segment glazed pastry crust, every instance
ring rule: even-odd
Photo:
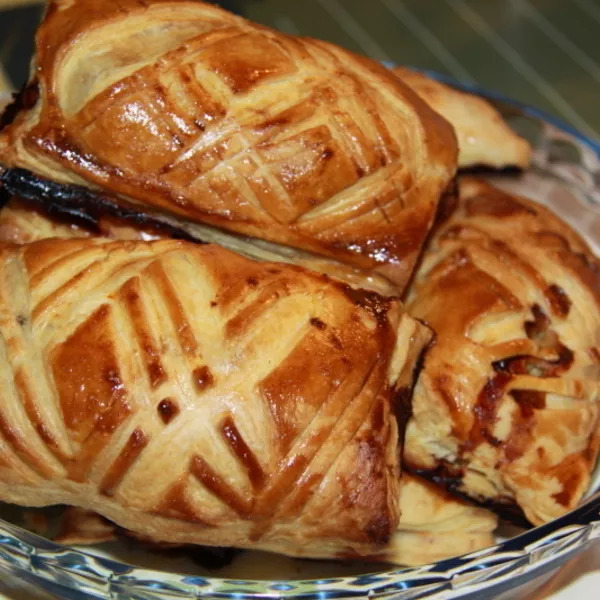
[[[428,563],[480,549],[493,544],[493,532],[497,525],[497,519],[492,513],[455,498],[443,490],[417,477],[403,472],[400,483],[399,510],[401,516],[400,523],[384,550],[379,550],[377,556],[370,559],[401,565],[415,565]],[[84,228],[72,226],[52,219],[20,200],[14,199],[0,211],[0,242],[15,242],[22,243],[54,237],[89,237],[93,233]],[[117,528],[92,511],[70,507],[63,516],[60,534],[56,541],[69,545],[95,544],[116,539]],[[128,228],[104,227],[105,235],[118,239],[139,239],[143,232]]]
[[[316,557],[373,554],[387,543],[399,524],[399,401],[411,385],[417,358],[431,334],[403,311],[399,301],[356,290],[295,267],[249,261],[218,247],[170,240],[151,242],[52,239],[23,245],[2,245],[0,258],[0,500],[28,506],[67,504],[93,510],[131,531],[159,541],[267,549]]]
[[[474,95],[460,91],[430,78],[423,74],[404,67],[397,67],[392,70],[396,75],[454,127],[458,142],[459,151],[458,160],[460,167],[488,166],[498,168],[513,167],[528,168],[531,158],[531,148],[528,142],[516,133],[507,125],[498,111],[487,101]]]
[[[433,219],[437,204],[455,174],[457,147],[452,127],[397,78],[377,63],[324,42],[284,35],[203,3],[124,0],[77,0],[67,3],[53,2],[38,32],[35,77],[21,111],[0,136],[0,161],[7,167],[19,167],[61,184],[83,184],[138,212],[176,216],[180,221],[204,224],[305,251],[388,281],[398,293],[404,288]]]
[[[547,209],[523,198],[510,195],[469,177],[460,182],[460,203],[455,213],[437,229],[418,272],[408,302],[409,311],[435,329],[438,338],[428,354],[413,397],[413,415],[406,432],[405,464],[482,502],[520,508],[533,525],[549,521],[574,508],[586,492],[598,452],[600,434],[599,407],[600,354],[597,347],[600,331],[600,270],[598,261],[579,236]]]

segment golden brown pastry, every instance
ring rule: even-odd
[[[131,531],[161,541],[258,548],[317,557],[376,554],[389,540],[398,526],[400,416],[417,360],[430,332],[404,312],[398,301],[348,287],[296,267],[250,261],[218,247],[171,240],[151,242],[52,239],[23,245],[2,245],[0,254],[0,500],[28,506],[67,504],[93,510]]]
[[[379,553],[379,560],[405,565],[414,565],[427,563],[476,550],[493,544],[493,532],[497,525],[497,520],[493,513],[469,505],[419,478],[403,472],[400,484],[399,510],[401,517],[399,526],[384,550]],[[22,200],[14,199],[0,211],[0,242],[14,241],[21,243],[53,237],[90,237],[91,231],[51,219]],[[63,544],[76,545],[95,544],[116,539],[116,528],[92,511],[71,507],[64,515],[59,536],[56,540]],[[105,235],[121,240],[132,232],[121,228],[105,229]]]
[[[76,201],[177,223],[196,237],[228,246],[255,257],[298,262],[381,291],[401,291],[410,275],[440,198],[453,178],[456,167],[457,144],[451,127],[385,67],[328,43],[281,34],[204,3],[125,0],[77,0],[67,3],[52,2],[38,33],[34,78],[21,101],[22,108],[0,134],[0,164],[29,170],[5,181],[13,193],[28,191],[56,202]],[[62,184],[80,184],[91,190],[85,195],[60,186],[47,190],[32,174]]]
[[[94,545],[114,541],[117,539],[117,530],[116,526],[99,515],[97,513],[76,507],[67,507],[60,517],[60,523],[59,530],[52,540],[63,545],[76,546]]]
[[[454,128],[457,136],[459,150],[458,161],[460,167],[487,166],[498,168],[511,167],[528,168],[531,158],[531,147],[525,139],[518,135],[507,125],[498,111],[487,101],[474,95],[460,91],[430,78],[423,74],[404,67],[397,67],[392,70],[400,79],[423,98],[432,108],[446,119]]]
[[[414,565],[427,563],[476,550],[493,544],[493,532],[497,525],[497,519],[492,513],[470,505],[451,496],[446,492],[417,477],[403,473],[400,484],[399,510],[401,517],[399,526],[384,550],[380,551],[376,559],[403,565]],[[11,242],[24,243],[54,237],[88,237],[92,234],[89,230],[52,219],[20,199],[13,199],[0,213],[0,242]],[[61,530],[56,541],[70,545],[95,544],[116,539],[116,528],[92,511],[70,507],[63,516]],[[104,235],[118,239],[140,239],[140,231],[104,227]]]
[[[407,428],[405,459],[409,467],[480,501],[520,508],[533,525],[548,521],[573,508],[587,489],[600,441],[599,402],[600,380],[600,276],[599,263],[579,236],[547,209],[521,197],[514,197],[474,179],[461,180],[459,209],[437,230],[424,257],[409,298],[408,310],[433,328],[438,336],[427,357],[413,397],[413,415]]]

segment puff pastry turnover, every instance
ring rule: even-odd
[[[525,199],[509,195],[473,178],[461,181],[459,209],[437,230],[416,277],[408,305],[412,315],[422,319],[436,331],[437,339],[427,356],[413,399],[413,415],[407,429],[405,456],[407,465],[478,500],[520,508],[532,524],[544,523],[575,507],[587,488],[598,451],[600,432],[599,422],[600,358],[598,343],[600,331],[600,264],[579,236],[547,209]]]
[[[498,168],[511,167],[525,168],[529,166],[531,155],[531,148],[528,142],[512,130],[505,122],[500,114],[489,102],[472,94],[466,93],[434,80],[423,74],[404,67],[396,67],[392,71],[425,100],[428,104],[448,121],[454,128],[457,136],[459,149],[458,161],[460,167],[487,166]]]
[[[400,302],[346,286],[295,267],[249,261],[219,247],[169,240],[150,242],[52,239],[19,246],[2,245],[0,252],[0,499],[27,506],[66,504],[94,510],[127,529],[160,541],[257,548],[318,557],[369,555],[382,550],[398,526],[399,442],[407,387],[411,386],[416,359],[430,336],[429,331],[402,311]]]
[[[89,208],[103,202],[105,209],[174,220],[195,237],[229,246],[252,256],[299,262],[374,289],[402,291],[433,219],[439,198],[455,176],[457,149],[453,128],[395,76],[375,62],[324,42],[281,34],[204,3],[125,0],[75,0],[67,3],[53,2],[38,32],[34,79],[21,100],[21,110],[11,109],[5,118],[6,125],[0,137],[0,164],[27,170],[25,180],[33,194],[44,195],[39,177],[62,185],[81,185],[92,190],[86,194],[53,193],[55,202],[77,199]]]

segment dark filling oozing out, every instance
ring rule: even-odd
[[[149,226],[177,239],[185,239],[199,243],[205,243],[183,229],[163,221],[156,217],[142,213],[132,208],[126,208],[109,197],[92,191],[82,186],[59,184],[39,177],[24,169],[7,169],[0,177],[2,184],[0,191],[0,206],[5,204],[13,196],[18,196],[37,205],[50,216],[55,216],[61,219],[67,219],[76,224],[98,232],[100,220],[107,214],[139,226]]]
[[[538,304],[532,306],[533,319],[524,323],[525,333],[536,345],[541,356],[525,355],[509,356],[492,363],[495,373],[486,383],[479,394],[474,410],[475,422],[468,439],[461,447],[460,454],[470,451],[479,444],[485,442],[497,447],[502,446],[507,460],[514,460],[521,456],[534,424],[535,411],[545,408],[545,393],[531,390],[510,390],[510,395],[518,404],[520,412],[513,427],[513,433],[506,441],[496,439],[491,430],[497,419],[498,403],[505,393],[508,385],[516,375],[530,375],[538,377],[556,377],[566,372],[573,363],[575,353],[560,342],[558,335],[551,327],[551,321]],[[465,494],[463,486],[464,470],[460,456],[456,464],[442,462],[434,469],[407,469],[447,489],[456,496],[469,501],[475,500],[483,507],[492,510],[508,521],[520,527],[530,527],[521,508],[510,498],[497,498],[490,500],[473,498]],[[570,301],[565,292],[555,286],[550,292],[555,299],[553,306],[558,316],[563,318],[569,313]]]

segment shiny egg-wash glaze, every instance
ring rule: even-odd
[[[453,128],[383,66],[324,42],[281,34],[200,2],[79,1],[52,4],[37,34],[36,66],[23,110],[13,112],[0,136],[0,162],[7,168],[19,167],[56,183],[83,185],[134,211],[165,215],[281,245],[281,253],[309,253],[323,263],[321,269],[384,291],[403,290],[432,221],[438,201],[455,175],[457,150]]]
[[[409,311],[436,330],[436,341],[427,355],[413,398],[413,414],[406,431],[405,460],[408,467],[479,501],[523,511],[532,524],[545,523],[576,507],[589,485],[600,442],[600,355],[597,348],[600,331],[600,264],[583,240],[546,208],[525,199],[512,196],[474,179],[463,179],[460,186],[460,202],[455,212],[437,228],[417,274],[407,304]]]
[[[172,240],[150,242],[51,239],[26,245],[0,245],[0,500],[28,506],[67,504],[94,510],[129,530],[158,541],[256,548],[319,558],[383,553],[398,526],[400,476],[397,401],[412,384],[417,359],[431,332],[404,313],[399,301],[356,290],[296,267],[249,261],[219,247]]]
[[[493,513],[453,497],[442,489],[403,471],[400,482],[399,506],[400,522],[390,541],[369,559],[406,565],[430,563],[457,554],[462,554],[492,545],[494,541],[493,533],[497,525],[497,518]],[[26,243],[55,237],[68,238],[88,238],[94,235],[93,231],[69,221],[52,218],[29,203],[22,200],[12,199],[0,212],[0,242]],[[69,508],[61,520],[59,542],[68,545],[95,544],[116,539],[118,531],[148,544],[148,537],[112,525],[93,512],[77,508]],[[149,235],[156,236],[158,232],[150,232],[144,228],[132,228],[102,216],[98,224],[102,235],[116,239],[143,239]],[[254,482],[262,479],[262,471],[257,461],[253,460],[243,438],[237,434],[231,418],[222,423],[222,431],[236,448],[236,453],[248,456],[249,475]],[[412,389],[411,385],[400,388],[395,396],[395,409],[401,433],[410,412],[410,400]],[[175,399],[168,397],[158,402],[157,411],[162,421],[167,425],[177,418],[181,411]],[[189,547],[186,553],[191,552],[197,561],[201,556],[203,565],[210,558],[210,564],[232,558],[231,551],[215,557],[214,550],[198,553],[198,549]],[[214,377],[205,366],[194,372],[196,381],[200,381],[204,387]],[[312,317],[310,323],[322,332],[329,327],[320,317]],[[311,556],[311,547],[297,546],[294,551],[296,555]],[[345,549],[345,556],[356,558],[357,554]],[[168,546],[171,555],[173,550],[172,541]],[[255,286],[257,282],[254,277],[250,282]],[[360,294],[355,301],[362,302]]]

